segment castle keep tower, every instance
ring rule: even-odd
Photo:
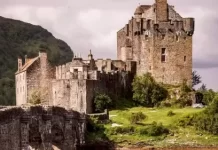
[[[183,18],[175,11],[173,6],[168,5],[167,0],[155,0],[155,4],[151,5],[141,5],[136,8],[134,15],[125,26],[117,34],[117,55],[118,59],[125,61],[129,60],[137,62],[137,74],[140,75],[145,73],[150,72],[153,76],[158,82],[162,82],[168,84],[180,84],[185,80],[189,81],[187,83],[191,85],[192,81],[192,38],[194,31],[194,18]]]

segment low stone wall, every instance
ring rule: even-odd
[[[86,115],[77,112],[72,110],[67,110],[63,108],[59,107],[45,106],[24,106],[20,107],[7,107],[0,109],[0,145],[2,150],[12,150],[35,149],[53,149],[54,145],[58,149],[63,150],[75,150],[77,145],[85,144],[86,120]]]
[[[88,114],[89,117],[93,117],[98,119],[99,122],[104,122],[109,120],[109,112],[107,109],[103,112],[105,113]]]

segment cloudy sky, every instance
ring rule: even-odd
[[[93,51],[95,58],[116,58],[116,32],[126,24],[133,14],[136,7],[140,4],[153,4],[155,0],[78,0],[80,1],[74,0],[0,0],[0,15],[6,17],[20,20],[31,23],[36,25],[40,25],[53,33],[54,36],[67,42],[75,53],[82,53],[82,57],[86,57],[90,48]],[[212,88],[218,91],[218,37],[217,39],[218,31],[218,0],[168,0],[169,5],[174,5],[176,10],[184,17],[194,17],[196,22],[193,50],[194,64],[194,70],[197,70],[202,77],[204,82],[208,88]]]

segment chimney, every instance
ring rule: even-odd
[[[25,55],[25,63],[27,63],[28,59],[27,60],[27,55]]]
[[[168,20],[168,7],[167,0],[156,0],[156,18],[157,22],[167,22]]]
[[[39,53],[40,63],[42,68],[46,68],[47,64],[47,54],[45,50],[40,50]]]
[[[20,57],[18,57],[18,71],[21,71],[22,67],[22,58]]]

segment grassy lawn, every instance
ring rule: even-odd
[[[218,136],[214,136],[205,132],[201,131],[197,131],[192,127],[186,127],[184,128],[177,126],[176,122],[177,124],[178,119],[189,114],[197,113],[198,112],[203,111],[203,109],[195,109],[190,107],[181,109],[175,108],[166,108],[160,109],[150,108],[152,109],[141,107],[134,107],[136,108],[132,108],[123,110],[116,110],[110,111],[110,120],[113,122],[104,126],[109,130],[113,128],[112,124],[122,125],[120,126],[125,127],[131,126],[134,124],[130,124],[128,117],[129,117],[131,113],[141,112],[145,114],[148,118],[143,121],[141,121],[142,125],[133,125],[135,126],[133,127],[139,128],[148,124],[150,124],[153,122],[161,123],[170,130],[170,134],[168,135],[154,137],[150,136],[143,135],[143,136],[135,133],[131,134],[123,134],[111,135],[107,135],[110,139],[118,143],[120,143],[120,145],[133,144],[140,142],[145,142],[143,143],[151,144],[157,146],[182,145],[218,145]],[[175,115],[170,117],[168,116],[167,115],[169,111],[174,111],[172,112],[176,114]]]

